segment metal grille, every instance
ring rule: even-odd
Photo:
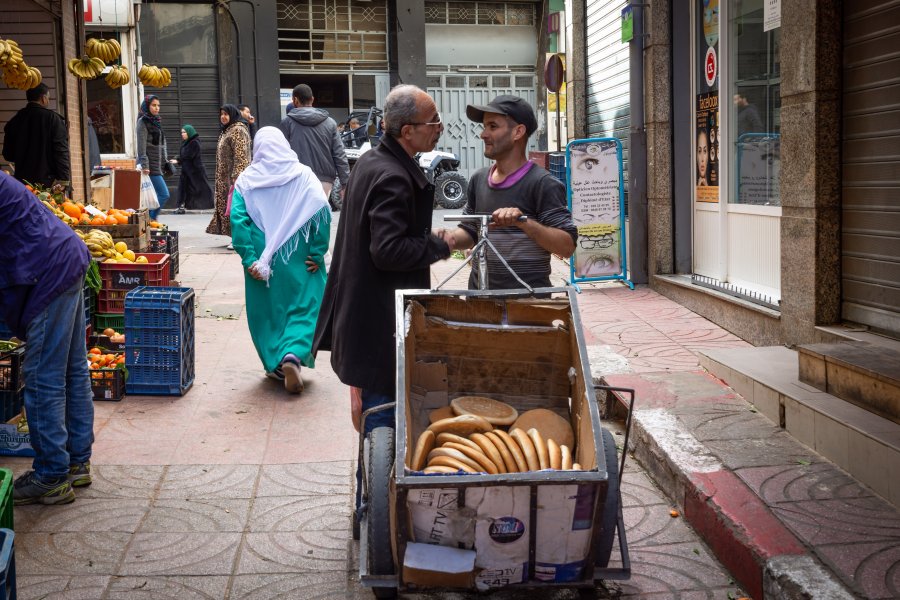
[[[306,2],[278,2],[277,7],[279,46],[279,60],[293,63],[341,65],[348,66],[364,64],[370,67],[386,66],[388,58],[387,11],[386,0],[361,1],[357,0],[313,0]]]
[[[464,2],[442,1],[430,1],[425,3],[425,22],[429,24],[474,25],[505,25],[534,26],[536,17],[536,5],[532,3],[498,2]]]
[[[725,282],[722,282],[714,278],[696,274],[691,274],[692,284],[719,291],[726,294],[778,311],[780,311],[780,299],[776,299],[768,295],[764,294]]]

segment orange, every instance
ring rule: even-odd
[[[97,216],[90,220],[90,225],[95,226],[101,225],[105,225],[105,218],[101,216]]]
[[[104,223],[106,225],[117,225],[118,221],[115,216],[107,216]]]
[[[130,221],[129,220],[128,216],[120,213],[117,213],[114,217],[116,220],[118,224],[126,224]]]
[[[73,218],[78,219],[80,218],[82,212],[77,205],[67,201],[62,204],[62,209],[65,214]]]
[[[82,214],[79,220],[79,224],[82,225],[90,225],[91,223],[91,218],[87,213],[83,213],[85,214]]]
[[[97,362],[93,363],[89,366],[89,369],[94,370],[96,370],[100,368],[100,366]]]
[[[102,352],[98,347],[94,347],[90,349],[88,353],[91,354],[95,354],[99,355],[103,353]]]

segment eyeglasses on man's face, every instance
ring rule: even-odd
[[[431,122],[417,122],[409,123],[409,125],[418,126],[418,125],[433,126],[437,126],[442,125],[442,119],[440,113],[438,113],[435,121]]]

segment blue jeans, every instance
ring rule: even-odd
[[[161,209],[165,207],[166,202],[170,198],[170,194],[168,188],[162,175],[154,175],[150,174],[150,179],[156,192],[160,208],[149,211],[150,218],[155,220]]]
[[[364,437],[368,436],[372,430],[381,427],[386,427],[395,428],[395,408],[377,412],[370,415],[366,418],[364,426]],[[362,390],[362,412],[380,405],[396,401],[392,395],[384,394]],[[356,507],[358,512],[361,504],[361,500],[362,488],[361,490],[363,464],[359,463],[357,468],[356,477],[357,481],[356,500]]]
[[[87,363],[83,295],[84,278],[80,278],[77,282],[58,296],[29,323],[23,369],[25,377],[24,401],[32,445],[36,454],[33,463],[33,468],[39,480],[48,481],[67,476],[70,465],[87,462],[90,458],[93,435],[94,407]]]

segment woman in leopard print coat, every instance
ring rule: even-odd
[[[212,234],[231,236],[231,226],[229,218],[226,214],[229,192],[236,178],[251,163],[251,139],[248,126],[241,116],[237,106],[230,104],[226,104],[220,108],[220,119],[222,130],[217,144],[215,188],[215,212],[206,232]]]

